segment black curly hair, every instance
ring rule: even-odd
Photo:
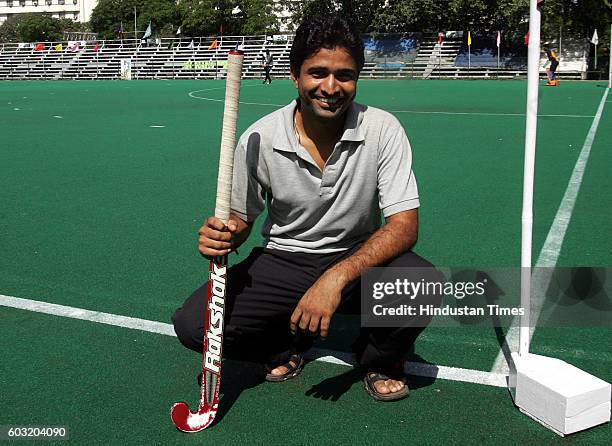
[[[290,53],[290,67],[295,76],[299,76],[300,70],[303,62],[317,52],[320,48],[332,49],[336,47],[341,47],[346,48],[356,62],[358,74],[364,66],[364,46],[360,35],[356,27],[350,22],[338,14],[312,18],[304,20],[297,29],[295,35]]]

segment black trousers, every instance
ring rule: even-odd
[[[260,248],[254,249],[248,258],[228,270],[223,351],[224,357],[257,362],[267,362],[285,351],[306,351],[311,345],[314,338],[302,332],[292,336],[289,326],[290,318],[299,300],[324,271],[358,249],[359,245],[343,253],[323,254],[296,253]],[[420,321],[397,328],[361,328],[360,333],[353,346],[357,361],[363,367],[388,367],[398,363],[408,353],[418,336],[429,322],[429,318],[421,317]],[[206,316],[207,283],[194,292],[172,316],[175,331],[180,341],[185,347],[201,353],[203,346],[203,329]],[[426,268],[432,273],[424,279],[440,280],[441,275],[431,264],[410,250],[390,262],[386,266]],[[343,291],[341,304],[337,311],[341,313],[360,314],[360,280],[356,280]],[[442,296],[417,296],[417,302],[439,305]],[[416,280],[423,278],[422,273]]]
[[[264,82],[268,82],[271,83],[272,81],[270,74],[271,70],[271,67],[266,66],[265,68],[264,66],[264,71],[265,75]]]

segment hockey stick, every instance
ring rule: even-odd
[[[185,402],[175,403],[171,409],[171,419],[175,426],[183,432],[197,432],[206,428],[214,421],[218,408],[221,374],[225,294],[226,286],[227,256],[214,258],[210,262],[207,308],[204,332],[202,378],[198,411],[191,411]],[[229,219],[232,184],[234,150],[236,141],[236,129],[243,59],[243,52],[235,50],[229,54],[227,71],[226,90],[217,189],[215,216],[227,224]]]

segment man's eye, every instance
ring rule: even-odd
[[[322,71],[315,71],[311,72],[311,75],[316,78],[324,78],[327,74],[326,72]]]
[[[351,73],[341,73],[336,76],[336,77],[339,81],[344,82],[346,82],[351,81],[355,79],[355,76]]]

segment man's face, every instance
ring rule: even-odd
[[[298,77],[292,72],[292,78],[302,104],[301,112],[320,120],[334,120],[341,119],[355,97],[358,74],[356,63],[348,51],[342,47],[331,49],[322,48],[303,62]]]

